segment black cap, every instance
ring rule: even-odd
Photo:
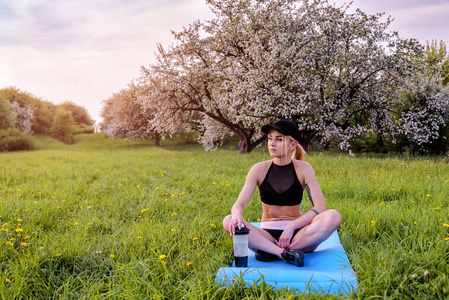
[[[262,133],[268,134],[270,130],[274,129],[275,130],[284,135],[289,136],[290,136],[299,142],[299,133],[298,129],[294,123],[290,121],[283,119],[282,119],[271,125],[264,125],[261,129]]]
[[[247,229],[243,223],[242,222],[241,229],[238,228],[238,226],[236,226],[235,231],[235,235],[242,235],[249,234],[249,230]]]

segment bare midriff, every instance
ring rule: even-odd
[[[300,211],[300,203],[299,205],[291,206],[282,206],[270,205],[263,203],[262,204],[263,212],[261,222],[276,221],[294,220],[302,216],[301,212]]]

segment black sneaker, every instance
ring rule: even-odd
[[[303,267],[304,263],[304,253],[300,250],[284,250],[283,254],[282,252],[281,255],[282,259],[287,263],[295,265],[299,267]]]
[[[255,254],[255,256],[256,260],[265,262],[276,261],[281,259],[276,255],[260,250],[257,250]]]

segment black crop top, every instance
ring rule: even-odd
[[[259,187],[261,201],[266,204],[281,206],[292,206],[301,204],[303,193],[303,188],[297,177],[293,162],[289,164],[282,166],[277,165],[273,162],[270,166],[263,182]]]

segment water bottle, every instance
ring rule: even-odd
[[[233,236],[233,244],[234,250],[235,266],[238,267],[247,267],[248,265],[248,236],[249,232],[247,228],[246,229],[244,224],[242,224],[240,230],[237,225],[235,229],[235,233]]]

